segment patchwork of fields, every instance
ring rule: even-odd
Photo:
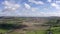
[[[60,34],[60,18],[59,20],[60,17],[1,17],[0,20],[0,34],[51,34],[49,33],[54,34]]]

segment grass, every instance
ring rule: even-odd
[[[0,33],[4,33],[8,31],[9,30],[1,29],[0,28]]]
[[[6,26],[3,27],[0,27],[0,33],[3,33],[3,34],[8,31],[8,29],[12,28],[13,29],[13,26],[16,26],[15,24],[19,24],[20,25],[19,23],[22,23],[21,21],[26,19],[21,18],[21,19],[14,19],[14,21],[13,20],[10,21],[10,20],[7,20],[5,21],[6,22],[6,24],[5,24]],[[32,30],[32,31],[27,31],[26,34],[46,34],[48,32],[44,30]],[[51,27],[51,30],[53,32],[53,34],[60,34],[60,27]],[[20,34],[21,33],[15,32],[16,31],[12,32],[10,34]],[[54,23],[51,23],[51,24],[54,24],[56,22],[56,20],[53,21]],[[57,26],[60,26],[60,24],[58,25]],[[56,26],[56,25],[53,25]],[[4,28],[4,27],[6,27]],[[15,21],[16,20],[16,21]],[[4,21],[3,21],[4,22]],[[8,23],[8,24],[7,23]],[[3,28],[3,29],[2,28]],[[5,29],[6,28],[6,29]]]
[[[37,30],[35,31],[27,31],[27,33],[25,34],[45,34],[47,32],[43,30]]]
[[[53,33],[54,34],[60,34],[60,27],[52,27],[51,30]]]
[[[25,33],[24,32],[20,33],[22,32],[11,32],[10,34],[46,34],[46,31],[42,30],[38,30],[34,31],[33,30],[31,31],[25,31]]]
[[[12,33],[8,33],[11,34],[21,34],[17,32],[10,32]]]

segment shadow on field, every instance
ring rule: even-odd
[[[10,24],[0,24],[0,29],[7,29],[5,30],[10,29],[21,29],[28,26],[26,25],[22,25]]]

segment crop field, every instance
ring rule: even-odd
[[[10,17],[8,18],[0,18],[0,34],[60,34],[60,19],[56,17],[55,18],[49,17],[12,17],[14,18]]]

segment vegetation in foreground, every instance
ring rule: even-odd
[[[38,25],[38,26],[42,26],[42,27],[39,28],[39,30],[38,29],[30,31],[26,29],[25,30],[23,30],[24,27],[29,27],[28,25],[23,25],[22,23],[24,22],[25,20],[27,20],[27,19],[25,19],[25,18],[23,19],[22,17],[21,19],[10,19],[10,20],[5,20],[3,19],[2,21],[0,20],[0,34],[5,34],[6,32],[7,34],[49,34],[50,31],[52,34],[60,34],[60,20],[55,18],[54,19],[51,19],[47,23],[44,23],[42,25]],[[42,27],[43,27],[42,25],[44,24],[47,24],[47,25],[45,25],[44,27],[49,26],[47,30],[43,30],[46,29],[46,28],[43,29]],[[35,27],[34,25],[33,27]],[[40,30],[42,28],[42,30]],[[35,19],[33,20],[34,21]],[[49,32],[48,32],[49,29]],[[30,18],[30,19],[32,19]],[[37,22],[35,21],[35,22]],[[29,20],[29,19],[28,19]],[[30,20],[31,21],[31,20]],[[33,23],[33,22],[32,22]],[[39,22],[40,23],[40,22]],[[37,27],[36,27],[37,28]],[[34,28],[35,29],[35,28]],[[22,31],[21,31],[22,30]]]

